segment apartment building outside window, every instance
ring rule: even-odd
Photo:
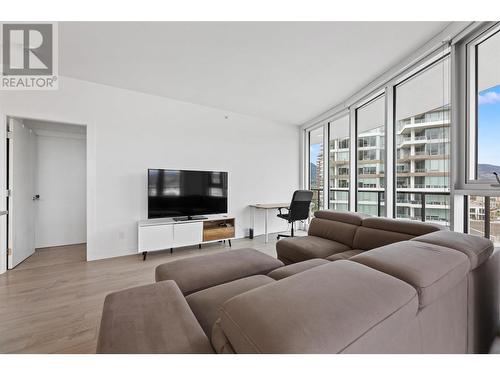
[[[356,141],[357,151],[356,169],[357,175],[357,211],[368,214],[378,216],[385,216],[385,103],[385,96],[382,95],[369,102],[356,110],[356,123],[357,137]]]
[[[313,191],[313,198],[311,208],[313,212],[323,208],[323,188],[324,170],[323,133],[323,127],[320,127],[309,132],[309,185],[309,189]]]
[[[500,200],[498,197],[490,196],[468,196],[468,214],[467,233],[488,238],[493,241],[496,246],[500,246]]]
[[[330,122],[329,123],[329,176],[328,174],[329,182],[329,208],[334,210],[345,211],[349,211],[349,199],[350,157],[349,116],[346,115]]]
[[[450,66],[449,57],[445,57],[397,85],[395,89],[395,167],[396,171],[395,202],[396,207],[395,214],[397,218],[432,222],[450,226],[450,200],[449,196],[450,176]]]

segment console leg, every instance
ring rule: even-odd
[[[199,243],[198,248],[201,249],[201,244],[200,245]]]
[[[230,239],[228,240],[229,246],[230,248],[231,246],[231,240]]]
[[[170,252],[172,255],[173,251],[173,248],[170,248]]]
[[[143,254],[143,261],[145,261],[147,256],[147,251],[144,251]]]

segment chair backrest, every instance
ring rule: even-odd
[[[291,203],[289,209],[289,221],[306,220],[309,216],[310,210],[310,206],[313,196],[313,192],[308,190],[298,190],[294,192]]]

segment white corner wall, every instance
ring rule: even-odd
[[[87,125],[87,259],[92,260],[137,253],[137,221],[147,217],[146,168],[162,168],[224,170],[229,172],[229,210],[237,219],[237,237],[244,237],[250,221],[249,203],[287,201],[299,184],[299,128],[292,126],[216,109],[64,77],[60,77],[58,91],[0,92],[0,113],[12,116]],[[274,217],[270,221],[270,231],[286,230],[286,223]],[[257,220],[256,234],[263,233],[263,220]]]
[[[36,136],[37,148],[37,173],[36,186],[40,199],[36,202],[37,208],[36,232],[35,245],[39,248],[82,243],[86,242],[86,144],[85,137],[66,134],[40,135]]]

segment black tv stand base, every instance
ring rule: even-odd
[[[199,220],[203,220],[208,219],[207,217],[203,216],[187,216],[183,217],[176,217],[172,219],[175,221],[182,221]]]

